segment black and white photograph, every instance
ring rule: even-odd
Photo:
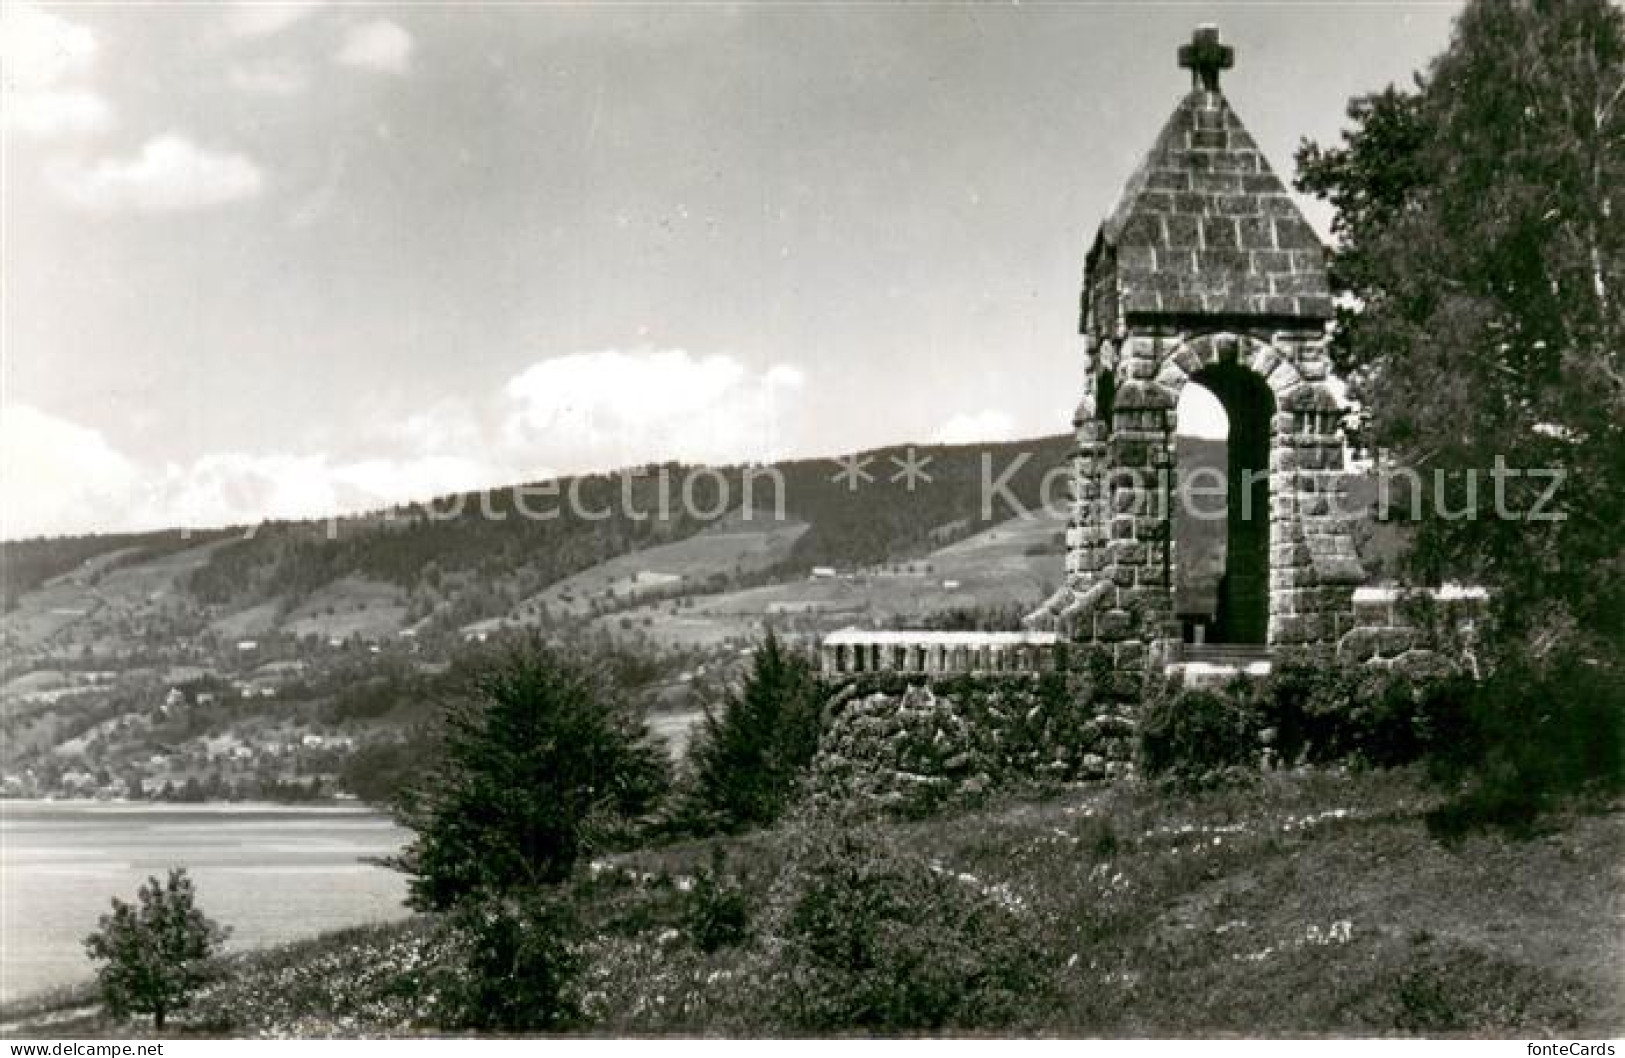
[[[624,1054],[691,1040],[853,1041],[860,1048],[1085,1039],[1123,1053],[1243,1053],[1281,1041],[1418,1041],[1534,1057],[1616,1056],[1625,1036],[1625,7],[1616,0],[1237,0],[994,2],[754,0],[5,0],[0,5],[0,1037],[9,1055],[122,1057],[405,1045],[435,1053],[608,1041]]]

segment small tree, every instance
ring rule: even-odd
[[[168,1013],[186,1006],[192,993],[205,981],[204,962],[219,951],[229,931],[212,920],[195,906],[195,888],[183,868],[172,868],[165,882],[151,876],[139,891],[136,906],[114,898],[111,912],[100,917],[98,929],[86,938],[85,947],[92,960],[106,962],[97,972],[105,1003],[114,1017],[123,1018],[132,1013],[151,1013],[156,1030],[163,1030]]]
[[[687,811],[699,821],[729,831],[771,823],[779,817],[793,795],[796,783],[816,754],[822,723],[823,692],[808,660],[786,650],[772,631],[754,653],[752,668],[739,692],[728,695],[720,714],[707,710],[701,734],[691,752],[693,771]]]
[[[647,739],[647,728],[595,668],[571,662],[531,640],[474,667],[468,690],[447,703],[441,716],[441,759],[403,797],[396,814],[416,835],[397,865],[411,875],[410,902],[421,910],[447,910],[474,896],[497,896],[566,880],[581,852],[592,845],[604,827],[647,810],[665,787],[667,761]]]

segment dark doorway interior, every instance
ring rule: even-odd
[[[1264,644],[1267,638],[1269,593],[1269,469],[1271,425],[1275,409],[1274,395],[1266,383],[1253,372],[1232,363],[1212,365],[1192,378],[1213,393],[1222,404],[1229,423],[1226,458],[1226,540],[1224,572],[1219,582],[1216,614],[1208,640],[1215,643]]]

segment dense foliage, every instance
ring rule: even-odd
[[[905,854],[890,851],[866,838],[844,833],[815,837],[810,850],[796,868],[796,886],[784,929],[779,968],[773,979],[776,1011],[792,1031],[905,1033],[963,1028],[991,1029],[1009,1023],[1041,1001],[1045,973],[1040,946],[1026,921],[971,877],[961,876]]]
[[[1139,724],[1139,757],[1148,774],[1206,783],[1239,769],[1306,764],[1393,767],[1419,762],[1454,795],[1435,820],[1454,830],[1481,824],[1525,825],[1565,796],[1591,791],[1607,794],[1625,788],[1625,684],[1614,665],[1574,654],[1536,661],[1512,652],[1481,679],[1447,666],[1429,675],[1334,660],[1307,653],[1278,657],[1271,676],[1260,681],[1238,680],[1223,689],[1164,688],[1146,703]]]
[[[1625,178],[1625,12],[1603,0],[1474,0],[1458,19],[1451,44],[1410,91],[1393,88],[1354,100],[1341,145],[1300,147],[1298,186],[1334,206],[1333,285],[1347,296],[1336,329],[1337,360],[1368,409],[1373,442],[1425,477],[1414,565],[1425,574],[1475,580],[1497,588],[1504,632],[1541,641],[1574,635],[1611,654],[1625,637],[1625,309],[1625,233],[1617,199]],[[1490,478],[1497,467],[1541,473]]]
[[[1605,796],[1625,789],[1625,678],[1618,659],[1600,660],[1570,652],[1533,659],[1522,653],[1507,655],[1481,685],[1475,685],[1458,738],[1441,742],[1429,757],[1435,775],[1458,791],[1457,799],[1442,811],[1439,821],[1456,830],[1483,822],[1523,827],[1564,798],[1595,792]]]
[[[85,948],[92,960],[104,963],[96,973],[103,1000],[115,1019],[134,1013],[152,1014],[155,1029],[162,1031],[169,1013],[187,1007],[194,993],[206,982],[205,962],[221,948],[228,932],[197,908],[194,884],[182,868],[173,868],[164,881],[150,876],[139,890],[135,905],[113,898],[111,912],[101,916],[97,930],[85,939]]]
[[[452,976],[443,1019],[445,1027],[502,1033],[558,1031],[574,1027],[582,1017],[573,989],[583,962],[574,945],[578,942],[579,927],[570,904],[561,895],[545,890],[505,895],[485,895],[461,905],[453,918],[455,945],[464,949],[461,971]]]
[[[1428,754],[1492,816],[1536,811],[1552,793],[1597,781],[1618,784],[1625,631],[1625,239],[1617,198],[1625,177],[1625,12],[1604,0],[1474,0],[1458,18],[1450,46],[1408,92],[1393,88],[1352,102],[1342,145],[1300,147],[1298,188],[1325,198],[1335,208],[1333,281],[1347,298],[1336,328],[1337,359],[1369,409],[1372,440],[1422,477],[1412,508],[1420,517],[1410,564],[1421,575],[1475,580],[1495,590],[1494,676],[1465,695],[1462,738]],[[1392,731],[1390,751],[1407,744]]]
[[[1339,661],[1315,651],[1279,654],[1269,677],[1258,680],[1239,678],[1222,688],[1190,689],[1173,682],[1152,694],[1142,710],[1138,732],[1140,761],[1150,775],[1209,779],[1230,769],[1253,769],[1262,765],[1347,764],[1368,767],[1391,767],[1426,759],[1461,759],[1471,728],[1471,710],[1486,690],[1450,666],[1440,666],[1432,674]]]
[[[749,935],[751,911],[749,901],[743,887],[728,871],[724,849],[714,845],[710,867],[697,868],[683,908],[682,922],[686,932],[700,951],[708,954],[743,943]]]
[[[566,880],[581,853],[633,817],[648,810],[664,790],[667,761],[648,740],[645,727],[598,671],[557,655],[535,640],[500,649],[470,673],[467,688],[446,702],[441,719],[439,758],[401,800],[398,817],[415,834],[400,863],[411,876],[411,902],[420,909],[447,909],[476,894],[497,896]]]
[[[1138,727],[1140,761],[1148,774],[1155,776],[1173,774],[1199,777],[1218,770],[1255,765],[1259,754],[1260,716],[1238,697],[1212,690],[1184,689],[1150,698],[1141,714]]]

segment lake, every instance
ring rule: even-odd
[[[232,928],[228,951],[264,946],[339,928],[405,917],[406,877],[362,860],[399,852],[407,834],[385,817],[362,807],[249,804],[164,805],[74,802],[0,801],[0,999],[8,1000],[89,978],[95,973],[80,944],[116,895],[131,901],[147,875],[163,875],[170,866],[185,866],[196,883],[199,906],[214,919]]]

